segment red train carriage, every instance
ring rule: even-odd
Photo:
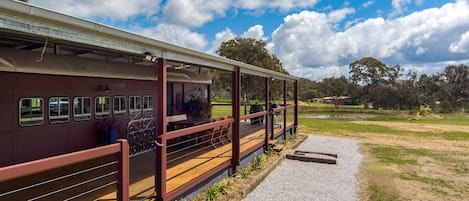
[[[145,60],[143,55],[131,55],[118,52],[108,52],[88,47],[78,47],[68,44],[62,44],[58,41],[48,41],[48,45],[43,40],[2,33],[0,40],[0,103],[1,110],[0,117],[0,167],[46,157],[89,148],[112,141],[114,137],[126,137],[129,126],[129,120],[137,118],[153,117],[156,93],[156,71],[154,63]],[[191,95],[199,96],[209,101],[209,93],[211,80],[202,75],[187,69],[168,71],[168,115],[184,114],[184,104]],[[114,128],[112,134],[109,133],[110,128]]]

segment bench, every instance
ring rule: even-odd
[[[167,119],[167,123],[179,121],[187,120],[187,115],[185,114],[181,114],[179,115],[167,116],[166,119]]]

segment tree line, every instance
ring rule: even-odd
[[[355,61],[350,64],[349,69],[350,77],[326,78],[321,81],[317,82],[304,79],[300,79],[300,100],[306,101],[316,97],[321,97],[330,96],[334,97],[343,96],[349,96],[354,104],[363,104],[365,108],[384,109],[396,109],[400,110],[413,109],[418,109],[423,105],[437,112],[446,113],[461,111],[469,112],[469,67],[465,65],[449,65],[445,67],[444,71],[430,75],[424,74],[417,76],[417,72],[409,71],[405,72],[399,65],[391,66],[387,65],[375,58],[371,57],[366,57]]]
[[[426,106],[437,112],[448,113],[459,111],[469,112],[469,67],[465,65],[449,65],[441,72],[430,75],[422,74],[418,76],[416,72],[410,71],[404,71],[400,65],[389,66],[373,57],[365,57],[352,62],[349,66],[349,79],[344,76],[327,78],[320,81],[313,81],[300,77],[298,88],[300,100],[307,101],[315,98],[349,96],[354,104],[363,104],[365,108],[400,109],[398,110],[417,109],[422,105]],[[283,73],[288,74],[279,59],[267,50],[265,41],[248,38],[236,38],[222,43],[216,52],[220,56]],[[229,99],[231,95],[231,73],[217,70],[207,70],[213,80],[212,89],[212,96]],[[242,95],[245,100],[262,100],[264,96],[264,79],[251,75],[242,75]],[[278,80],[273,80],[271,86],[271,98],[281,98],[283,93],[283,83]],[[289,90],[289,97],[292,97],[292,87],[291,82],[288,86]]]

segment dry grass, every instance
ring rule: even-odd
[[[360,193],[361,200],[464,200],[469,198],[469,126],[446,124],[375,121],[369,121],[345,122],[345,126],[337,124],[332,120],[330,122],[322,121],[323,127],[307,123],[308,127],[304,128],[303,132],[313,133],[322,135],[337,136],[356,139],[362,142],[362,152],[367,156],[358,176],[362,189]]]

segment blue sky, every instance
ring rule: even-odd
[[[235,37],[251,37],[268,41],[267,49],[279,57],[287,71],[296,76],[317,80],[329,77],[348,76],[348,64],[365,56],[374,56],[389,65],[399,64],[407,69],[428,74],[439,72],[448,64],[469,64],[469,0],[444,1],[440,0],[392,0],[386,1],[370,0],[348,1],[314,0],[133,0],[85,0],[81,1],[71,0],[52,1],[48,0],[30,0],[30,3],[69,14],[89,19],[108,25],[207,53],[214,54],[220,43]]]

